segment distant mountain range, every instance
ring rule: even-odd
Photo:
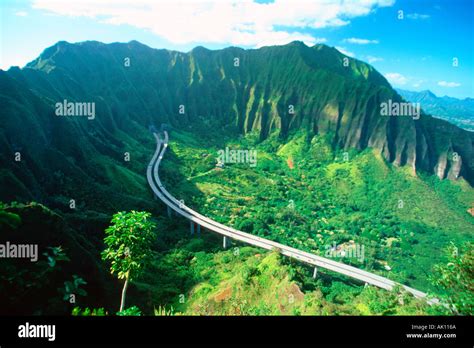
[[[437,97],[435,94],[428,90],[418,92],[396,89],[399,94],[408,101],[413,102],[419,102],[424,111],[432,116],[446,120],[460,127],[470,131],[474,131],[474,98],[459,99],[447,96],[441,97]]]

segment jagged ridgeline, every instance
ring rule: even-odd
[[[97,195],[96,185],[110,184],[107,178],[114,174],[114,185],[120,185],[123,194],[137,200],[147,188],[143,173],[153,147],[153,139],[148,132],[150,125],[158,127],[163,123],[206,136],[217,133],[235,135],[258,132],[262,140],[277,131],[283,140],[297,130],[304,129],[311,133],[327,135],[335,148],[354,149],[376,148],[390,162],[452,179],[462,177],[474,184],[473,134],[441,120],[422,114],[421,118],[380,116],[380,104],[389,100],[396,102],[403,101],[381,74],[368,64],[346,56],[326,45],[307,46],[300,42],[249,50],[232,47],[214,51],[198,47],[187,53],[154,49],[133,41],[129,43],[104,44],[97,42],[70,43],[60,42],[47,49],[35,60],[22,69],[15,68],[0,72],[0,107],[2,118],[0,133],[0,150],[2,199],[41,199],[47,192],[55,192],[60,185],[63,196],[68,197],[67,187],[72,179],[76,185],[89,186],[89,195]],[[95,117],[57,117],[55,104],[66,102],[95,102]],[[134,160],[124,166],[123,156],[126,151],[133,151]],[[13,160],[16,152],[23,156],[21,163]],[[103,204],[109,204],[105,196]]]

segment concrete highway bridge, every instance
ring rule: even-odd
[[[389,279],[370,272],[365,271],[349,265],[329,259],[257,236],[226,226],[200,214],[185,205],[183,201],[180,201],[170,194],[163,185],[159,177],[159,166],[168,147],[168,133],[164,130],[163,137],[159,134],[153,133],[157,142],[156,150],[147,168],[147,180],[153,192],[167,207],[170,218],[173,211],[177,214],[190,221],[191,234],[196,232],[200,233],[201,227],[219,234],[223,236],[223,248],[230,246],[230,240],[235,240],[268,250],[276,250],[283,255],[301,261],[314,267],[313,277],[316,277],[318,268],[326,269],[383,289],[390,290],[396,286],[400,286],[413,295],[418,298],[427,298],[426,293],[395,282]],[[427,299],[429,304],[438,303],[437,299]]]

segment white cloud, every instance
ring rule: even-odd
[[[81,17],[88,17],[104,23],[116,25],[129,25],[147,30],[175,44],[204,43],[223,43],[237,45],[258,47],[263,45],[282,44],[295,40],[299,40],[311,45],[324,40],[304,32],[308,29],[343,26],[348,24],[352,18],[368,15],[379,7],[391,6],[396,0],[366,0],[362,1],[342,0],[276,0],[267,4],[257,3],[252,0],[105,0],[98,1],[86,0],[66,1],[62,0],[33,0],[33,8],[62,16]]]
[[[451,88],[456,87],[462,86],[461,85],[460,83],[452,82],[443,81],[439,81],[438,84],[439,86]]]
[[[423,85],[425,81],[423,80],[417,80],[412,82],[414,83],[412,84],[413,88],[420,88],[421,86],[422,85]]]
[[[388,73],[384,75],[391,84],[398,85],[404,85],[408,82],[408,78],[398,73]]]
[[[345,50],[347,49],[343,47],[336,46],[335,48],[339,51],[347,56],[351,57],[355,57],[355,54],[353,52]]]
[[[374,56],[369,56],[371,55],[367,56],[366,57],[367,61],[371,64],[376,62],[379,61],[383,61],[383,58]]]
[[[426,19],[430,18],[430,15],[425,14],[413,13],[409,13],[411,14],[407,14],[407,18],[415,20],[420,19]]]
[[[19,11],[15,13],[16,16],[25,17],[29,14],[28,13],[24,11]]]
[[[377,44],[380,42],[377,40],[373,40],[357,38],[349,38],[344,40],[345,42],[353,44],[359,44],[363,45],[370,44]]]

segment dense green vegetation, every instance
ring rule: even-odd
[[[308,272],[295,265],[287,265],[276,252],[259,254],[255,249],[245,247],[239,249],[239,254],[235,250],[213,255],[199,254],[193,259],[192,266],[202,281],[189,293],[189,300],[184,307],[183,314],[216,315],[341,315],[424,314],[427,306],[421,301],[414,300],[412,296],[400,295],[395,291],[390,293],[369,287],[365,288],[338,281],[328,282],[323,280],[313,281],[304,276]],[[307,290],[302,292],[302,283],[295,281],[296,278],[305,279]]]
[[[391,292],[371,287],[365,287],[351,280],[329,272],[320,272],[316,280],[311,277],[311,270],[306,266],[282,257],[277,252],[266,252],[250,247],[237,245],[226,251],[219,250],[219,238],[206,232],[197,237],[189,237],[188,226],[177,219],[171,220],[159,216],[155,221],[161,230],[168,231],[168,234],[160,234],[153,247],[151,263],[146,265],[142,276],[130,284],[129,307],[116,315],[223,315],[316,315],[403,315],[448,314],[443,307],[431,306],[398,289]],[[25,269],[17,275],[22,264],[15,266],[13,261],[12,266],[3,276],[9,277],[7,282],[2,282],[2,292],[12,299],[9,313],[19,313],[14,305],[26,300],[33,301],[39,309],[36,313],[58,313],[59,308],[74,315],[108,315],[116,313],[116,301],[92,301],[97,289],[86,283],[95,280],[91,274],[84,275],[86,296],[80,296],[74,303],[63,297],[59,287],[55,296],[53,284],[67,282],[49,273],[41,273],[40,279],[35,269]],[[68,261],[60,247],[51,255],[47,255],[33,267],[43,267],[47,260],[51,267],[60,260]],[[31,205],[15,219],[22,221],[14,227],[17,232],[25,231],[23,224],[29,217]],[[29,299],[29,295],[21,292],[14,293],[10,286],[23,287],[36,290],[34,298]],[[464,288],[464,300],[472,300],[472,278],[465,277],[468,288]],[[454,272],[444,271],[444,278],[434,274],[435,279],[455,279],[459,273],[457,268]],[[452,283],[444,287],[451,294],[460,286]],[[2,215],[11,214],[11,207],[2,205]],[[115,286],[107,292],[118,298]],[[72,281],[66,288],[75,293]],[[76,282],[82,290],[83,282]],[[24,311],[29,310],[27,302]],[[76,258],[73,263],[78,266]]]
[[[464,181],[441,181],[433,177],[416,176],[407,168],[396,168],[385,162],[381,157],[369,150],[358,153],[333,152],[324,137],[312,137],[299,132],[283,146],[276,136],[260,143],[251,136],[227,143],[230,148],[256,149],[258,153],[258,165],[251,168],[248,163],[227,165],[223,168],[215,168],[217,148],[198,143],[188,135],[174,132],[171,136],[171,146],[163,165],[163,176],[175,196],[185,200],[186,204],[221,222],[251,233],[324,256],[328,246],[358,244],[364,247],[365,254],[363,262],[356,258],[346,258],[341,260],[378,273],[389,278],[426,291],[433,289],[427,277],[433,265],[443,260],[442,250],[452,241],[458,244],[471,239],[474,219],[468,212],[474,198],[474,190]]]
[[[466,315],[472,315],[474,311],[474,247],[472,243],[467,243],[460,248],[453,244],[448,247],[446,251],[449,260],[444,264],[436,265],[434,271],[432,278],[433,283],[442,290],[441,297],[448,305],[448,309],[451,313]]]
[[[93,248],[90,242],[82,238],[82,234],[70,228],[58,214],[43,206],[35,203],[25,204],[14,203],[8,204],[0,203],[0,226],[2,245],[6,241],[13,244],[38,244],[38,254],[37,260],[33,262],[29,259],[11,258],[1,258],[2,268],[0,274],[0,291],[2,295],[0,314],[18,314],[31,315],[68,313],[73,306],[86,301],[92,305],[97,305],[102,301],[101,294],[105,288],[103,273],[101,267],[91,252]]]

